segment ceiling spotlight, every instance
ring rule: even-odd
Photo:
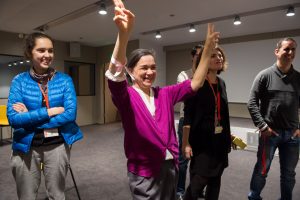
[[[23,33],[19,33],[18,36],[19,39],[23,39],[24,38],[24,34]]]
[[[7,65],[10,67],[13,65],[10,63]]]
[[[196,30],[193,24],[191,24],[189,30],[190,33],[192,33],[196,32]]]
[[[160,39],[162,36],[160,32],[161,31],[157,31],[155,35],[156,40],[157,39]]]
[[[240,25],[241,23],[241,22],[240,18],[237,14],[234,19],[233,25],[234,24],[235,25]]]
[[[106,15],[107,13],[106,8],[106,6],[103,0],[100,4],[100,10],[97,12],[101,15]]]
[[[45,33],[48,29],[49,31],[49,27],[46,23],[45,25],[39,26],[39,27],[34,30],[36,30],[41,33]],[[24,36],[25,36],[25,35],[24,34]]]
[[[295,11],[293,6],[290,6],[287,11],[286,16],[294,16],[295,15]]]

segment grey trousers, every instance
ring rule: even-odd
[[[166,160],[162,165],[161,171],[158,177],[154,177],[148,178],[139,176],[129,172],[128,173],[129,184],[133,199],[134,200],[175,200],[176,194],[176,188],[178,176],[178,172],[175,168],[174,161],[172,160]]]
[[[70,151],[69,147],[65,144],[58,144],[54,145],[45,146],[37,147],[32,147],[30,151],[26,154],[18,151],[12,151],[11,162],[12,172],[16,183],[18,199],[21,200],[34,200],[36,199],[41,180],[41,172],[43,172],[45,179],[45,185],[48,197],[51,200],[65,200],[65,181],[68,169],[68,165],[70,158]],[[43,166],[41,170],[41,163],[43,163]]]

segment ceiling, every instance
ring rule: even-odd
[[[229,37],[260,33],[289,30],[296,29],[300,29],[300,0],[194,0],[127,0],[124,2],[126,7],[134,12],[136,16],[136,24],[131,39],[140,39],[149,40],[163,46],[194,42],[203,40],[206,32],[206,25],[196,25],[197,32],[193,33],[188,33],[188,24],[193,22],[214,21],[217,30],[221,32],[221,37],[225,38]],[[0,30],[3,31],[26,34],[34,31],[34,29],[48,23],[59,19],[61,22],[49,27],[45,32],[57,40],[72,42],[79,42],[82,44],[93,46],[101,46],[114,43],[117,34],[117,30],[113,21],[113,6],[108,6],[108,14],[104,16],[99,15],[94,4],[100,0],[28,0],[24,1],[16,0],[0,0]],[[154,38],[154,33],[144,35],[141,33],[183,25],[184,23],[187,27],[161,32],[163,37],[159,40]],[[274,8],[279,7],[286,8],[290,5],[296,5],[295,10],[297,14],[293,17],[285,17],[286,10],[281,10],[266,12],[269,8]],[[242,25],[237,26],[233,26],[233,19],[236,14],[241,14]],[[70,13],[77,13],[76,17],[70,17]],[[223,17],[225,19],[216,22],[215,20]],[[80,12],[84,8],[89,8],[84,12]],[[106,0],[109,4],[113,4],[110,0]],[[259,11],[265,11],[261,14]]]

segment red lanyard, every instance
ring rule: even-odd
[[[46,94],[42,88],[40,83],[38,83],[38,85],[40,89],[45,100],[46,106],[48,109],[50,108],[49,104],[48,93]],[[46,88],[48,89],[48,82]]]
[[[220,95],[220,93],[218,89],[218,79],[216,79],[217,85],[217,94],[216,94],[211,82],[210,81],[208,78],[208,77],[206,78],[211,88],[215,98],[215,101],[217,109],[217,115],[216,117],[219,123],[221,120],[221,116],[220,112],[221,108]]]

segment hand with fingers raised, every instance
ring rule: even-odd
[[[115,14],[114,19],[113,19],[117,26],[119,30],[119,33],[127,33],[129,34],[131,32],[134,25],[134,22],[135,16],[132,12],[128,10],[124,7],[117,7],[116,5],[115,10]]]
[[[123,3],[122,0],[113,0],[113,2],[115,6],[115,7],[124,8],[125,8]]]
[[[214,48],[218,46],[218,44],[220,36],[220,32],[215,32],[215,27],[212,23],[208,23],[208,26],[206,39],[205,44],[207,43],[207,46],[211,48]]]

